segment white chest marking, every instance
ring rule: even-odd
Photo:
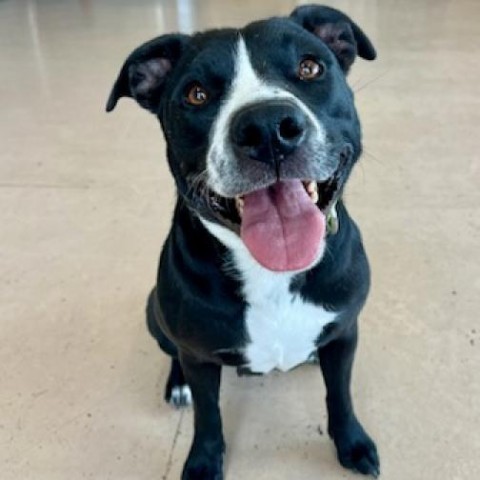
[[[256,262],[238,236],[226,228],[202,219],[206,228],[232,252],[235,266],[240,273],[243,284],[243,294],[248,305],[245,315],[245,319],[249,340],[244,353],[249,361],[249,367],[253,372],[266,373],[274,369],[286,371],[304,362],[315,349],[314,343],[326,325],[334,321],[339,312],[330,312],[321,307],[305,301],[297,294],[293,294],[289,289],[291,280],[295,273],[281,273],[269,271]]]

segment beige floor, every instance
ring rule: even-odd
[[[143,315],[144,299],[154,279],[159,248],[166,233],[173,204],[173,189],[164,158],[164,144],[155,121],[127,100],[109,117],[103,111],[107,93],[127,52],[156,33],[180,29],[186,31],[229,24],[239,25],[261,16],[288,13],[297,2],[265,0],[91,1],[3,0],[0,4],[0,223],[1,227],[0,352],[0,476],[2,480],[177,479],[191,439],[191,412],[179,413],[163,404],[161,396],[168,363],[145,332]],[[334,4],[349,12],[365,28],[379,49],[378,62],[357,64],[351,77],[364,125],[366,152],[346,195],[351,210],[361,225],[374,272],[374,288],[362,320],[362,339],[355,370],[354,393],[359,415],[380,446],[383,477],[388,480],[472,480],[480,478],[480,162],[479,1],[403,1],[343,0]],[[326,480],[357,478],[338,467],[330,441],[317,430],[325,431],[324,387],[316,368],[309,367],[287,374],[238,380],[233,371],[225,371],[222,403],[228,444],[227,479]]]

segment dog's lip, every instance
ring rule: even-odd
[[[271,179],[267,181],[260,181],[257,183],[252,183],[251,187],[237,192],[233,191],[226,195],[217,192],[212,189],[209,191],[214,195],[229,200],[234,200],[241,199],[246,195],[253,192],[273,186],[280,181],[301,180],[310,196],[315,198],[315,190],[318,194],[318,198],[314,203],[322,202],[322,195],[332,190],[340,190],[345,179],[344,172],[352,153],[352,149],[350,145],[346,145],[339,154],[340,158],[338,164],[333,172],[326,178],[314,178],[282,177],[275,179]]]
[[[208,191],[209,199],[209,204],[218,220],[228,225],[237,232],[242,221],[244,198],[248,193],[273,186],[276,182],[271,182],[265,186],[254,188],[247,192],[238,194],[233,197],[226,197],[219,195],[211,190]],[[328,214],[332,206],[337,199],[343,183],[341,173],[338,169],[327,179],[322,181],[314,180],[301,180],[311,200],[324,214]]]
[[[313,203],[327,216],[340,195],[344,183],[348,175],[346,175],[347,167],[353,151],[352,146],[348,145],[341,150],[338,165],[328,178],[318,179],[282,178],[263,183],[253,184],[252,188],[226,196],[221,195],[206,185],[204,192],[210,212],[217,220],[238,233],[242,221],[243,205],[243,198],[246,194],[273,186],[277,181],[301,180]]]

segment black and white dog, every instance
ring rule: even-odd
[[[148,327],[162,349],[173,358],[166,389],[166,400],[180,407],[194,402],[195,434],[182,479],[222,480],[223,436],[218,400],[222,365],[236,366],[240,372],[266,373],[274,369],[288,371],[317,353],[327,389],[328,431],[336,446],[341,465],[364,474],[379,475],[379,461],[375,446],[356,418],[350,394],[350,380],[357,339],[357,318],[369,291],[369,269],[359,230],[348,214],[341,199],[344,186],[361,152],[361,132],[352,94],[345,77],[357,55],[370,61],[376,57],[375,49],[360,28],[343,13],[327,7],[313,5],[298,7],[288,18],[273,18],[252,23],[244,28],[213,30],[191,36],[178,34],[160,36],[135,49],[125,62],[107,102],[107,111],[113,110],[120,96],[132,97],[159,119],[167,141],[169,165],[179,191],[171,228],[161,255],[156,287],[150,295],[147,308]]]

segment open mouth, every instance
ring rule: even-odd
[[[302,270],[313,264],[321,252],[326,234],[326,226],[328,213],[338,196],[342,185],[342,169],[338,168],[336,172],[327,180],[320,182],[314,180],[288,179],[276,182],[262,188],[230,198],[222,197],[208,190],[209,204],[218,219],[238,233],[250,253],[261,265],[270,270],[281,272]]]
[[[321,182],[311,180],[302,180],[301,182],[311,202],[319,208],[324,214],[328,214],[331,207],[337,197],[342,185],[341,177],[338,170],[328,179]],[[236,195],[233,199],[221,196],[208,189],[208,202],[212,210],[232,227],[236,231],[241,226],[246,194]],[[270,189],[274,188],[275,184],[266,187]]]
[[[313,180],[304,180],[301,182],[312,203],[316,205],[319,209],[325,213],[327,213],[334,200],[335,195],[339,189],[339,182],[332,178],[324,182],[317,182]],[[243,217],[243,213],[245,201],[245,194],[235,196],[234,200],[236,216],[226,217],[231,221],[240,224]],[[216,198],[212,204],[218,209],[221,205],[218,196],[219,195],[213,194]],[[231,208],[229,209],[223,209],[223,213],[228,213]],[[274,184],[266,188],[274,188],[275,184]],[[231,199],[224,199],[231,201]]]

